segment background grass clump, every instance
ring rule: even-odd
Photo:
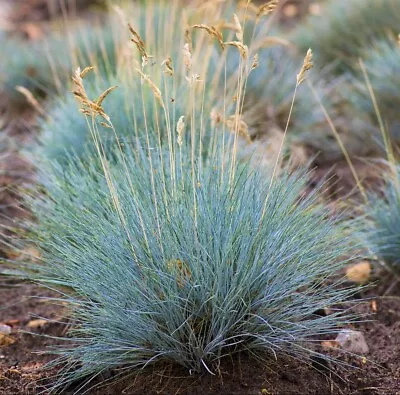
[[[9,108],[17,108],[26,104],[26,98],[15,88],[21,86],[29,90],[35,97],[40,98],[64,93],[70,86],[70,77],[74,68],[81,64],[90,64],[96,66],[101,73],[115,73],[117,54],[121,50],[119,30],[111,17],[100,23],[94,23],[89,27],[83,27],[78,24],[69,29],[65,28],[62,32],[52,32],[47,39],[38,39],[29,41],[4,34],[0,35],[0,42],[2,46],[3,60],[0,66],[0,90],[7,95]]]
[[[259,135],[267,133],[269,128],[277,127],[283,131],[286,125],[296,84],[295,77],[301,66],[305,53],[298,57],[293,51],[284,46],[275,46],[271,48],[262,48],[258,53],[261,67],[256,69],[250,74],[246,84],[246,96],[244,108],[244,115],[255,128],[255,132]],[[325,121],[322,112],[306,87],[301,87],[296,97],[296,104],[293,109],[291,120],[290,134],[298,137],[307,132],[312,128],[317,128]],[[324,91],[323,84],[319,84],[317,88],[322,96],[326,97],[328,92]]]
[[[301,54],[311,47],[323,86],[317,93],[326,109],[350,157],[382,155],[380,130],[383,126],[378,124],[376,106],[373,102],[371,90],[374,92],[384,124],[388,127],[392,137],[397,140],[398,124],[395,109],[398,100],[396,92],[397,80],[397,40],[400,10],[400,3],[392,0],[337,0],[324,2],[318,16],[314,15],[310,16],[287,34]],[[343,151],[336,142],[336,137],[327,123],[313,124],[309,131],[301,134],[299,140],[311,145],[313,152],[319,152],[317,161],[324,162],[336,161],[343,158]],[[360,65],[360,57],[365,64],[370,81],[368,83]],[[314,108],[321,106],[312,99]],[[322,114],[314,110],[312,114]],[[299,111],[303,109],[300,105]]]
[[[366,213],[365,222],[364,237],[367,246],[373,255],[386,264],[390,270],[400,273],[400,230],[398,220],[400,213],[400,197],[399,168],[395,167],[393,172],[387,172],[386,177],[386,183],[379,193],[372,195],[368,204],[365,209]]]
[[[358,57],[374,42],[397,36],[400,19],[400,3],[396,0],[334,0],[329,2],[323,7],[319,16],[311,16],[305,24],[294,30],[291,36],[293,40],[302,51],[313,48],[318,66],[323,68],[334,63],[337,72],[351,70]]]
[[[349,97],[351,103],[357,114],[365,114],[369,116],[369,125],[364,125],[366,127],[378,129],[377,114],[377,110],[372,99],[372,95],[376,101],[380,116],[382,117],[385,127],[390,134],[394,142],[398,142],[400,138],[400,122],[398,118],[398,110],[400,103],[400,97],[399,93],[400,81],[399,75],[400,67],[400,50],[399,43],[394,40],[383,40],[374,44],[369,50],[364,52],[362,60],[367,76],[364,75],[359,68],[359,75],[353,76],[351,81],[352,91]]]

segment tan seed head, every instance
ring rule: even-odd
[[[298,86],[303,83],[306,78],[306,74],[313,66],[313,62],[312,55],[313,57],[312,50],[308,49],[307,53],[304,59],[302,67],[300,71],[297,75],[297,86]]]
[[[178,135],[177,142],[179,146],[182,146],[183,142],[183,137],[185,128],[184,117],[185,116],[181,116],[178,121],[177,126],[177,133]]]

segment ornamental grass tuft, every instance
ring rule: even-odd
[[[246,166],[240,166],[232,179],[217,160],[195,167],[195,178],[191,174],[190,160],[178,157],[174,171],[160,166],[157,156],[151,162],[136,152],[118,158],[110,169],[113,185],[110,192],[107,177],[98,172],[98,167],[77,161],[66,168],[56,167],[50,177],[48,193],[33,204],[33,212],[41,221],[35,228],[35,246],[41,251],[43,264],[34,267],[34,279],[43,285],[60,290],[60,298],[69,304],[73,325],[67,345],[55,351],[61,357],[55,362],[65,367],[58,384],[62,386],[82,378],[86,379],[114,368],[122,374],[162,361],[181,364],[191,372],[214,372],[221,358],[246,349],[254,353],[288,354],[301,359],[314,352],[311,345],[320,335],[331,336],[351,319],[347,311],[320,317],[317,310],[345,302],[353,291],[341,287],[334,275],[350,261],[345,256],[355,256],[348,230],[338,218],[330,219],[326,210],[317,204],[317,194],[301,197],[308,178],[301,174],[284,174],[273,180]]]
[[[40,252],[40,263],[28,264],[30,279],[59,292],[59,301],[67,304],[72,324],[64,343],[53,352],[60,357],[52,363],[62,368],[54,389],[59,391],[77,380],[89,386],[94,377],[112,370],[115,378],[163,362],[182,365],[189,373],[216,372],[221,359],[242,351],[273,356],[289,355],[300,360],[315,354],[323,356],[314,345],[323,336],[331,336],[353,320],[353,314],[344,306],[354,291],[345,287],[338,272],[355,258],[357,248],[351,235],[353,225],[329,214],[319,201],[318,188],[305,195],[308,177],[305,171],[289,172],[277,161],[269,170],[238,159],[238,142],[250,140],[248,127],[242,116],[245,86],[255,63],[251,48],[243,43],[242,21],[239,16],[235,20],[235,41],[220,35],[217,29],[198,22],[177,43],[180,55],[177,61],[151,62],[153,53],[132,24],[130,28],[141,61],[134,70],[140,89],[128,93],[142,100],[143,122],[118,123],[106,105],[116,100],[115,109],[132,99],[107,87],[92,96],[88,87],[91,68],[78,69],[74,75],[74,92],[93,143],[85,146],[79,155],[66,151],[63,161],[49,159],[38,166],[41,185],[27,202],[37,221],[26,225],[32,232],[25,240]],[[213,90],[213,81],[207,77],[208,60],[219,54],[224,71],[224,55],[208,42],[211,37],[220,47],[233,46],[237,51],[236,91],[226,84],[221,99]],[[310,50],[298,69],[297,86],[305,79],[312,64],[312,54]],[[128,126],[137,139],[124,140],[119,129]],[[110,150],[102,126],[116,139]],[[318,311],[328,306],[334,307],[334,313],[321,316]],[[148,102],[152,102],[152,112],[146,113]],[[175,99],[185,106],[174,108]],[[167,78],[176,90],[171,91]]]

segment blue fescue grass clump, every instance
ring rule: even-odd
[[[354,61],[375,41],[386,39],[388,35],[397,36],[400,19],[400,3],[396,0],[331,0],[321,11],[321,16],[311,16],[304,26],[301,26],[293,32],[292,37],[302,51],[312,48],[316,57],[316,63],[323,67],[335,62],[338,72],[351,68]]]
[[[400,186],[399,182],[400,170],[397,165],[392,174],[387,175],[386,183],[379,194],[372,195],[368,204],[365,209],[366,213],[365,222],[365,228],[363,232],[367,247],[376,257],[384,262],[389,268],[395,272],[400,273],[400,228],[398,219],[400,218]]]
[[[371,89],[377,103],[380,113],[389,132],[397,142],[400,138],[400,122],[398,118],[398,109],[400,105],[400,97],[399,93],[400,85],[400,49],[398,43],[394,40],[385,40],[376,43],[368,50],[364,52],[362,59],[366,70],[368,81],[362,74],[360,70],[357,75],[351,77],[352,91],[350,97],[352,104],[357,111],[362,114],[368,114],[371,120],[371,123],[376,125],[377,112],[372,99]]]
[[[23,95],[16,90],[16,86],[23,86],[35,93],[44,94],[49,87],[54,87],[54,81],[55,77],[48,60],[48,56],[43,43],[28,43],[18,38],[7,37],[5,34],[1,40],[3,59],[0,68],[0,76],[1,90],[7,93],[7,98],[11,103],[20,104],[26,101]],[[59,44],[54,47],[65,51],[65,46]],[[60,58],[56,57],[56,66]]]
[[[172,170],[167,159],[159,166],[164,154],[155,151],[150,157],[138,150],[124,152],[110,165],[107,178],[99,172],[97,165],[89,166],[75,158],[66,168],[55,164],[52,173],[44,175],[48,183],[47,194],[33,202],[33,212],[40,222],[34,229],[37,248],[41,251],[43,264],[34,266],[36,282],[59,290],[68,303],[74,323],[69,346],[58,349],[59,363],[67,366],[59,382],[61,386],[78,379],[91,377],[112,368],[118,368],[123,373],[163,361],[181,364],[191,372],[214,371],[220,358],[243,350],[291,355],[303,359],[312,352],[309,345],[320,335],[332,334],[350,320],[348,313],[338,312],[328,316],[316,315],[318,309],[344,302],[352,294],[350,290],[337,287],[338,282],[333,277],[354,253],[346,226],[337,219],[329,218],[325,209],[318,204],[316,193],[301,195],[308,179],[304,174],[284,174],[279,178],[271,179],[245,165],[236,165],[235,174],[225,171],[217,156],[194,167],[186,153],[178,154]]]
[[[222,94],[209,88],[219,86],[208,79],[209,63],[216,53],[204,31],[195,38],[191,53],[182,36],[176,44],[179,51],[168,53],[147,50],[154,56],[152,64],[141,46],[142,64],[135,58],[125,67],[136,72],[133,79],[122,77],[122,88],[100,96],[103,100],[96,100],[104,88],[101,82],[93,88],[97,93],[92,98],[88,67],[74,74],[74,92],[87,122],[87,134],[93,141],[74,142],[81,150],[64,151],[62,162],[42,154],[39,168],[40,192],[27,202],[38,222],[26,225],[33,231],[29,240],[41,254],[41,262],[29,266],[31,279],[60,292],[60,299],[68,305],[72,326],[64,345],[54,351],[59,357],[53,364],[63,367],[56,390],[82,379],[89,385],[92,378],[111,369],[122,375],[160,362],[180,364],[190,372],[216,372],[221,358],[245,350],[255,354],[289,355],[302,360],[317,352],[312,344],[324,335],[331,335],[353,320],[351,313],[345,309],[326,316],[317,315],[319,309],[345,303],[354,291],[345,288],[337,274],[357,254],[348,223],[331,217],[319,202],[317,189],[304,195],[308,176],[302,171],[292,174],[276,164],[271,172],[238,160],[238,141],[247,126],[241,119],[242,99],[252,59],[245,56],[244,44],[236,42],[239,74],[234,90],[226,86]],[[166,72],[166,55],[173,56],[180,53],[173,63],[175,73]],[[144,109],[142,118],[129,118],[139,101]],[[139,138],[125,140],[124,130]],[[116,140],[109,148],[107,132]],[[168,50],[170,36],[162,37]],[[71,132],[84,125],[72,123]],[[215,108],[219,115],[213,117],[210,110]],[[307,68],[303,65],[300,74],[304,77]],[[104,82],[106,89],[111,79]]]
[[[74,68],[81,64],[91,64],[97,66],[100,73],[115,73],[116,68],[115,59],[120,47],[120,38],[118,34],[118,29],[111,27],[111,18],[102,24],[92,24],[89,29],[76,26],[70,30],[66,29],[63,34],[54,31],[49,38],[29,41],[23,40],[17,37],[9,37],[5,34],[1,36],[3,60],[0,66],[0,89],[7,94],[8,102],[11,107],[16,107],[26,104],[26,98],[16,90],[16,86],[23,86],[33,93],[37,97],[64,93],[70,86],[70,77]]]

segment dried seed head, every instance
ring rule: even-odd
[[[235,28],[236,34],[237,39],[241,42],[243,43],[243,30],[238,17],[236,14],[233,14]]]
[[[259,57],[258,53],[256,53],[253,58],[252,64],[250,70],[251,71],[255,69],[259,66]]]
[[[241,0],[238,5],[239,10],[240,9],[244,9],[248,12],[252,12],[253,14],[257,14],[259,11],[259,7],[258,7],[254,4],[250,2],[248,1],[250,0]]]
[[[142,80],[143,81],[144,81],[148,84],[154,95],[156,99],[163,108],[165,108],[164,102],[162,98],[162,95],[160,90],[155,84],[149,77],[149,76],[145,74],[138,68],[136,68],[135,71],[141,76]]]
[[[239,41],[231,41],[229,42],[224,42],[224,44],[230,46],[234,46],[238,49],[240,54],[243,59],[247,59],[248,55],[248,46]]]
[[[183,142],[183,137],[185,128],[184,117],[185,116],[181,116],[178,121],[177,126],[177,133],[178,135],[177,142],[179,146],[182,146]]]
[[[190,71],[192,66],[192,55],[189,44],[190,43],[186,43],[183,48],[184,64],[185,65],[187,74],[189,74]]]
[[[279,0],[269,0],[264,4],[260,6],[259,7],[256,15],[258,19],[259,18],[262,16],[264,16],[269,14],[275,10],[279,3]]]
[[[78,110],[86,116],[91,116],[91,112],[90,111],[83,108],[81,108]]]
[[[216,38],[222,49],[224,49],[224,45],[223,36],[221,32],[214,26],[210,26],[203,24],[198,24],[191,26],[194,28],[196,28],[204,30],[212,37]]]
[[[312,55],[312,50],[310,49],[308,49],[307,53],[304,59],[302,67],[300,71],[297,75],[297,86],[298,86],[302,83],[303,83],[306,77],[306,72],[310,70],[313,66]]]
[[[83,79],[89,72],[94,70],[94,67],[92,66],[87,66],[89,67],[85,67],[84,70],[79,73],[80,78]],[[78,70],[80,70],[79,68]]]
[[[129,23],[128,27],[132,35],[133,36],[131,40],[136,46],[142,57],[142,66],[143,68],[146,64],[147,66],[148,60],[153,57],[146,52],[146,51],[144,42],[139,34],[133,28]]]
[[[172,65],[172,61],[171,57],[169,57],[161,63],[165,66],[164,71],[165,74],[172,76],[174,75],[174,70]]]
[[[144,56],[146,55],[145,46],[144,42],[141,37],[133,28],[129,23],[128,26],[128,27],[133,37],[131,40],[137,47],[140,53]]]
[[[110,125],[104,122],[100,122],[100,126],[101,125],[106,128],[112,128]]]
[[[75,96],[79,99],[80,98],[84,99],[86,97],[86,93],[83,85],[83,81],[81,75],[82,73],[80,68],[78,67],[72,77],[73,83],[74,83],[75,91],[73,92]],[[85,70],[88,69],[87,67]]]
[[[109,94],[110,93],[118,87],[116,86],[112,86],[104,91],[99,97],[96,101],[95,101],[98,106],[101,106],[104,100]]]
[[[100,116],[104,119],[110,124],[110,118],[105,112],[102,106],[103,101],[108,95],[112,91],[118,87],[114,86],[107,89],[101,94],[97,100],[91,100],[87,95],[83,82],[83,77],[89,72],[94,69],[91,67],[86,67],[82,72],[79,67],[75,72],[72,78],[74,86],[73,94],[81,104],[80,110],[84,115],[94,117]]]
[[[243,137],[247,140],[247,142],[251,143],[251,137],[249,131],[248,125],[239,117],[235,115],[233,115],[229,117],[224,121],[225,124],[231,132],[235,133],[237,132]]]
[[[83,83],[82,75],[84,75],[90,70],[89,68],[85,68],[83,72],[78,67],[72,77],[74,87],[73,94],[82,105],[82,109],[83,109],[88,106],[89,99],[88,99]]]

